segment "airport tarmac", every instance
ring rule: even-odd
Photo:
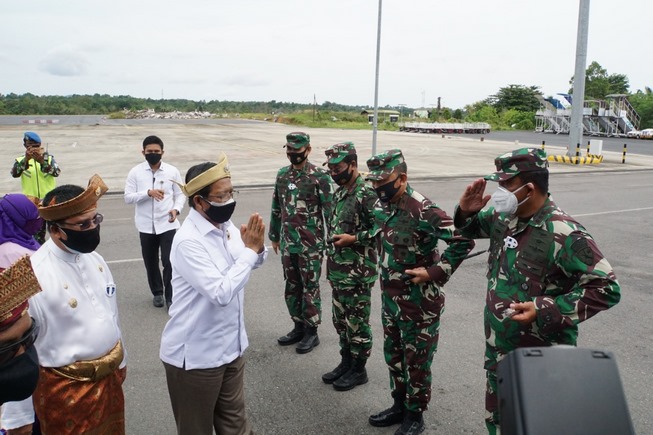
[[[39,125],[0,125],[0,161],[4,162],[4,174],[0,179],[0,192],[20,192],[20,182],[9,175],[13,160],[22,153],[22,133],[27,130],[35,131],[41,136],[44,146],[56,159],[62,170],[58,183],[84,185],[95,172],[101,175],[113,194],[122,192],[128,171],[142,160],[142,139],[151,134],[159,136],[165,144],[164,161],[177,167],[183,176],[192,165],[206,161],[215,161],[221,151],[227,154],[231,166],[234,184],[237,188],[273,185],[277,170],[288,163],[283,146],[286,134],[292,131],[301,130],[311,134],[312,152],[308,159],[318,165],[325,161],[324,151],[329,145],[350,140],[357,146],[362,171],[366,169],[365,160],[372,155],[372,132],[368,130],[324,129],[306,128],[261,121],[238,120],[213,120],[204,123],[174,122],[148,122],[127,120],[81,125],[47,124]],[[507,151],[524,146],[541,146],[540,143],[515,142],[493,140],[491,135],[432,135],[416,133],[378,131],[376,152],[397,148],[403,149],[411,179],[430,179],[444,177],[472,177],[484,175],[494,170],[493,161],[496,156]],[[649,169],[653,167],[653,156],[630,153],[624,165],[621,152],[604,151],[604,161],[597,165],[577,165],[551,163],[551,173]],[[546,146],[548,154],[561,155],[567,151],[563,146]]]

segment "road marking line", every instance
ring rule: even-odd
[[[589,216],[600,215],[607,214],[622,213],[637,211],[653,210],[653,207],[646,207],[644,208],[629,209],[621,210],[608,211],[591,213],[579,214],[574,214],[571,216],[576,216],[580,217]]]
[[[116,264],[134,262],[138,262],[143,261],[142,258],[133,258],[135,259],[130,259],[116,260],[106,261],[107,264]]]

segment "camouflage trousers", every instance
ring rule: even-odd
[[[404,405],[409,411],[418,412],[427,410],[431,395],[431,366],[433,357],[437,350],[439,335],[440,318],[444,308],[444,293],[439,293],[433,300],[422,300],[420,305],[404,299],[396,301],[388,297],[385,291],[382,295],[382,321],[384,333],[384,357],[390,373],[390,386],[393,392],[393,397],[404,397]]]
[[[322,252],[302,254],[293,254],[284,252],[281,258],[285,282],[285,301],[290,315],[293,321],[303,323],[310,327],[317,327],[321,322],[321,302],[319,286],[319,281],[321,274],[323,256]]]
[[[495,370],[486,370],[486,385],[485,406],[486,410],[485,419],[485,424],[489,435],[497,435],[500,433],[499,426],[499,413],[498,408],[497,385],[497,376]]]
[[[371,306],[371,290],[373,283],[359,285],[352,287],[337,286],[332,283],[332,318],[333,324],[339,336],[339,342],[341,349],[349,349],[353,358],[366,360],[370,357],[372,346],[372,332],[369,321]]]

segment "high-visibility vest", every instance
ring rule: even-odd
[[[36,197],[42,200],[45,195],[56,187],[56,178],[49,174],[42,172],[41,168],[41,164],[33,159],[28,160],[28,167],[20,175],[23,194]],[[20,163],[22,163],[26,156],[22,156],[15,159]],[[48,155],[47,160],[48,164],[52,165],[52,156]]]

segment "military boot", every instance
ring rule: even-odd
[[[303,337],[296,347],[296,352],[302,354],[309,353],[312,349],[320,344],[319,338],[317,334],[317,327],[306,327],[305,332]]]
[[[423,420],[422,412],[418,412],[406,411],[404,414],[404,418],[401,426],[395,433],[395,435],[417,435],[423,432],[425,428]]]
[[[364,384],[368,382],[368,376],[365,367],[366,359],[356,358],[349,370],[333,383],[334,389],[341,391],[351,390],[358,385]]]
[[[289,333],[282,337],[278,338],[278,343],[283,346],[294,344],[300,341],[303,337],[305,332],[305,328],[303,322],[295,322],[295,326]]]
[[[327,384],[331,384],[338,379],[348,371],[351,365],[352,361],[351,353],[349,349],[345,348],[340,350],[341,356],[341,362],[336,368],[329,372],[324,374],[322,377],[323,382]]]
[[[395,403],[389,408],[377,414],[371,415],[368,421],[372,426],[381,427],[385,427],[401,423],[404,418],[405,408],[403,403],[404,397],[396,392],[393,392],[392,395]]]

